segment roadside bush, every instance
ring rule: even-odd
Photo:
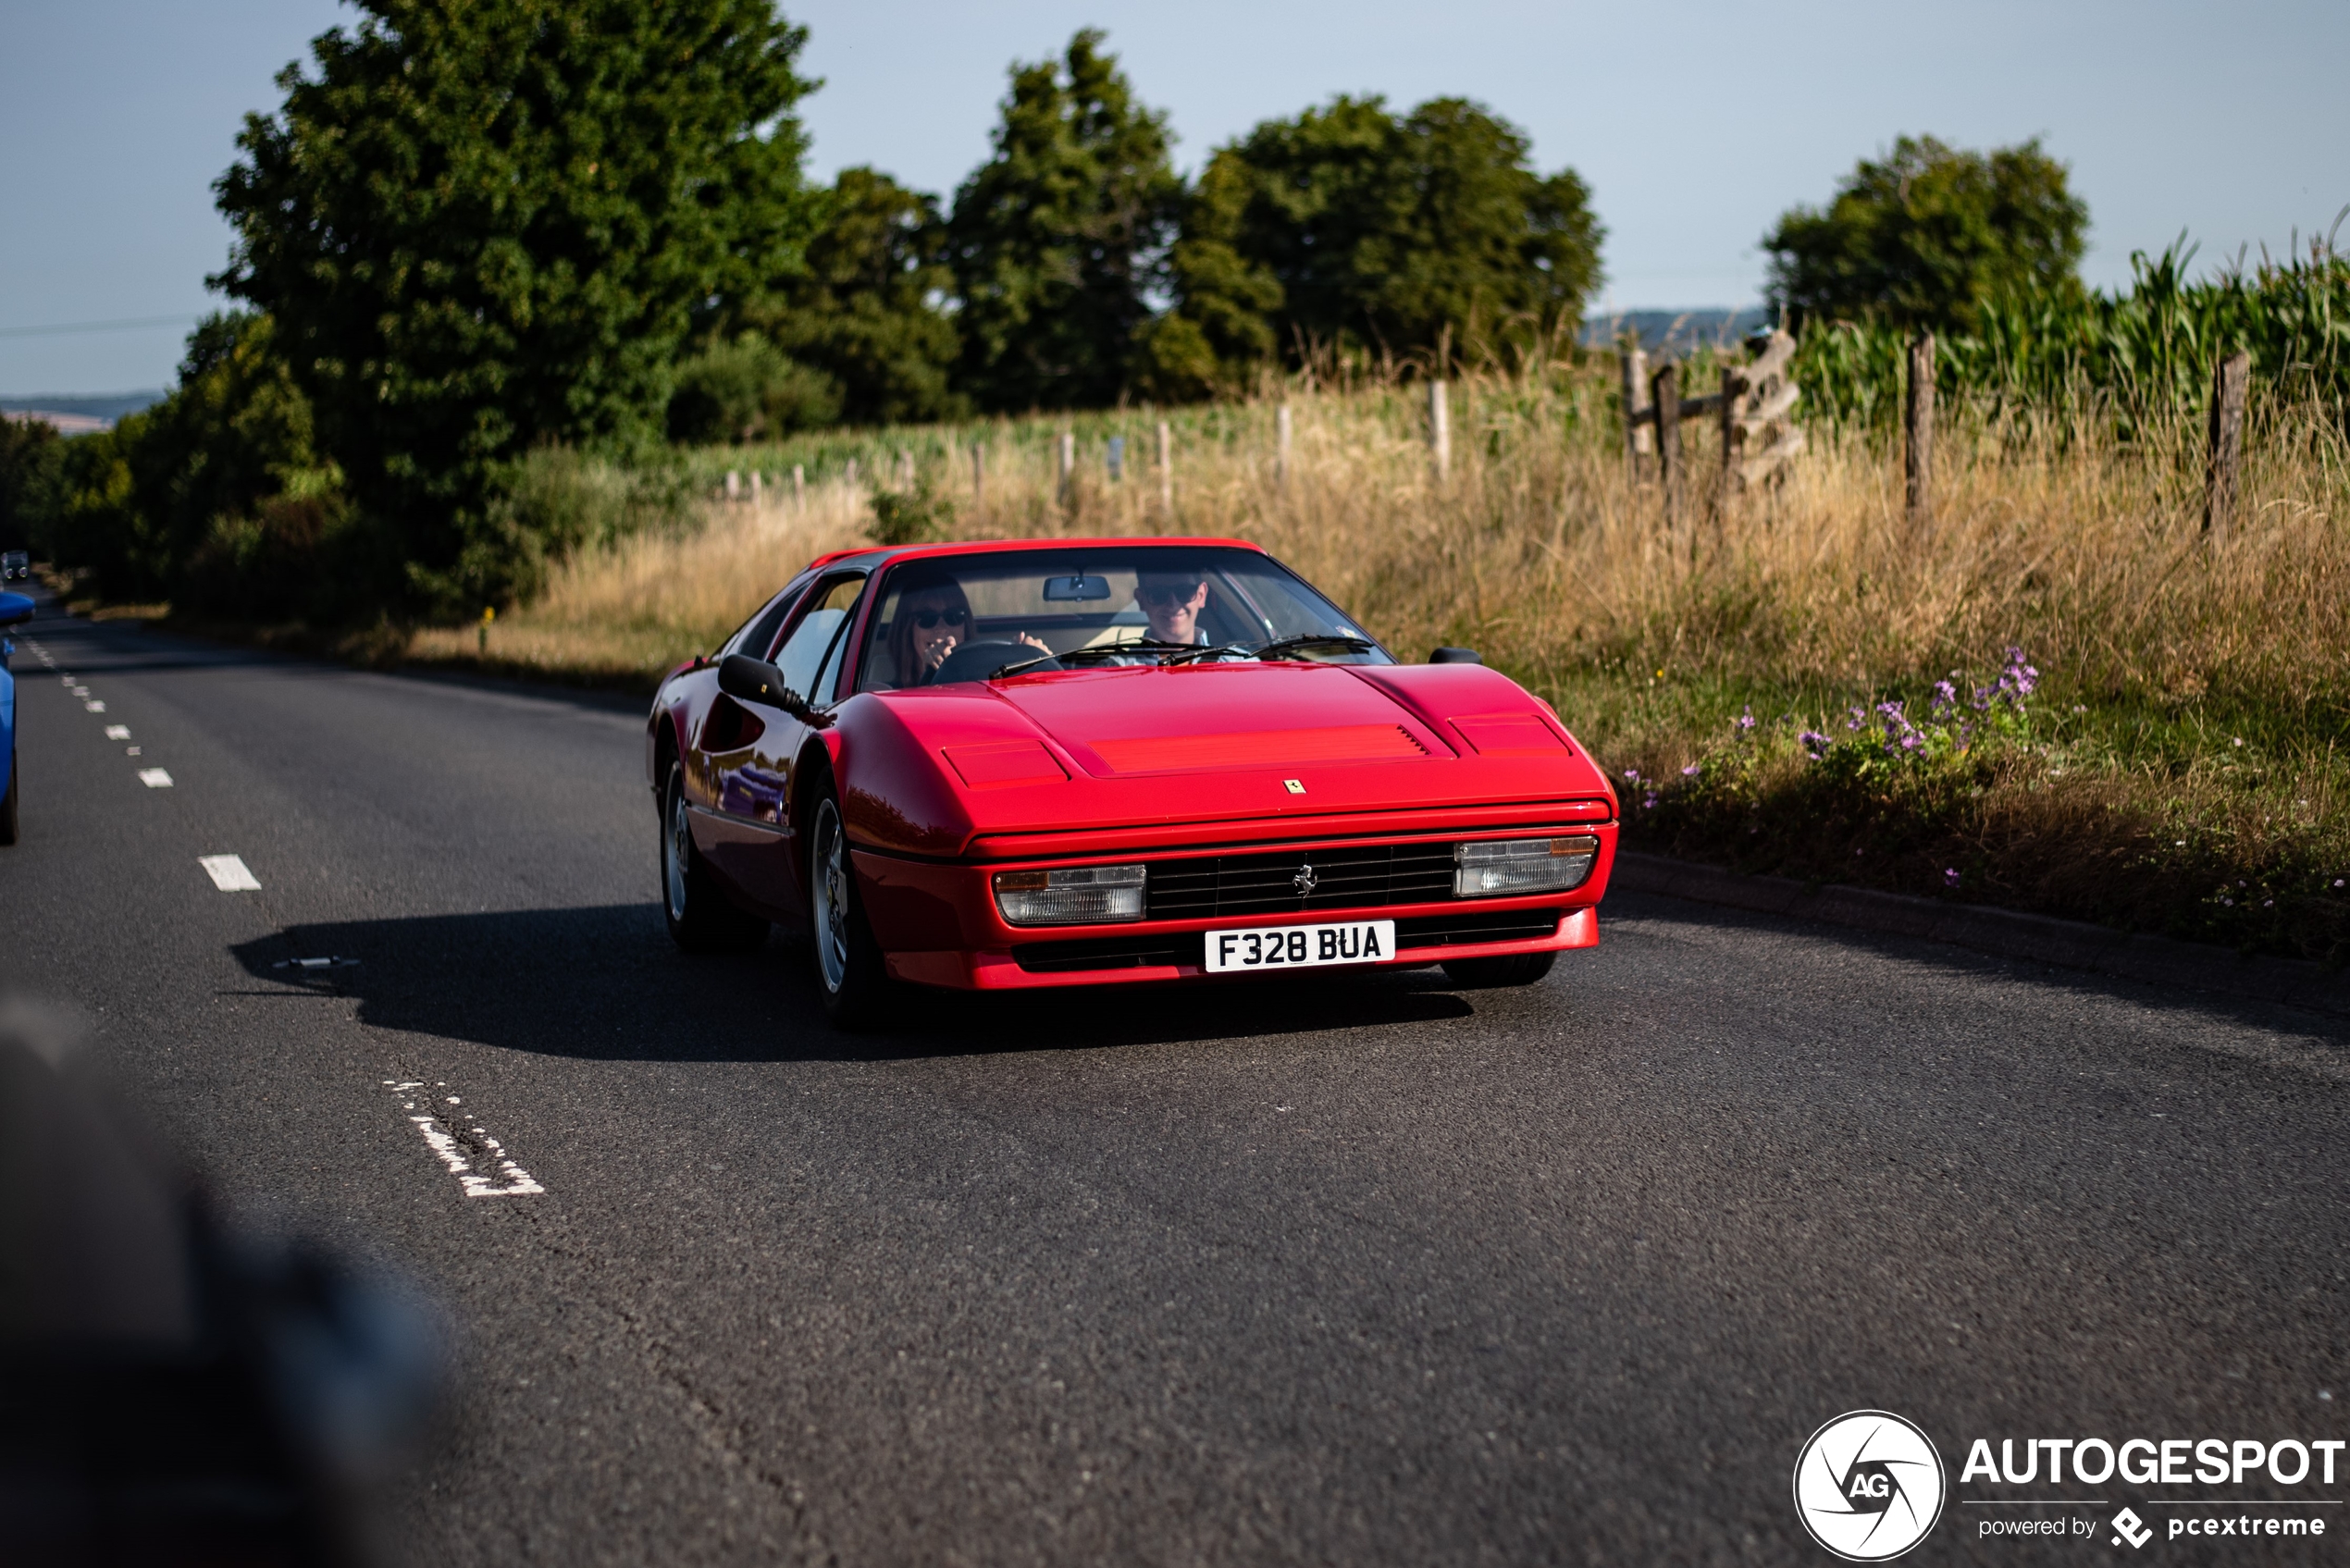
[[[750,332],[720,342],[682,363],[668,407],[668,433],[674,442],[703,445],[771,439],[835,424],[841,414],[842,394],[838,384],[822,372],[791,360],[769,340]]]

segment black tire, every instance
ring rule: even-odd
[[[0,846],[13,846],[19,842],[19,772],[16,752],[12,745],[9,781],[4,796],[0,796]]]
[[[661,800],[661,851],[662,907],[669,933],[680,948],[690,953],[749,952],[761,946],[768,932],[769,921],[741,910],[729,901],[692,842],[681,765],[673,759]]]
[[[810,912],[816,976],[828,1017],[837,1029],[860,1033],[887,1024],[895,1015],[900,991],[887,974],[885,960],[862,910],[843,821],[835,796],[827,784],[819,795],[809,838]]]
[[[1551,970],[1557,954],[1552,952],[1445,960],[1441,967],[1456,988],[1479,989],[1522,986],[1540,982]]]

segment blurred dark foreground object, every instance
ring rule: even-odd
[[[366,1496],[421,1427],[439,1385],[439,1338],[423,1308],[307,1244],[233,1237],[214,1220],[197,1190],[141,1143],[77,1066],[66,1020],[23,1002],[0,1002],[0,1562],[11,1568],[202,1568],[364,1563],[361,1525]]]

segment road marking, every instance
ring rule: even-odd
[[[161,767],[139,770],[138,776],[142,784],[151,788],[172,788],[175,783],[168,772]]]
[[[142,747],[136,745],[126,747],[126,755],[135,757],[142,755]]]
[[[85,705],[86,710],[94,713],[104,713],[106,709],[106,704],[102,700],[86,700]]]
[[[259,891],[262,886],[239,856],[231,854],[199,857],[199,864],[210,877],[216,888],[223,892]]]
[[[121,741],[129,741],[130,733],[129,727],[121,724],[108,724],[105,730],[105,737],[111,740]]]
[[[541,1194],[546,1190],[514,1161],[470,1112],[437,1112],[422,1091],[429,1087],[421,1080],[384,1080],[383,1086],[401,1098],[402,1108],[432,1152],[459,1180],[467,1198]],[[498,1179],[484,1175],[475,1168],[476,1163],[496,1166]],[[444,1096],[449,1106],[461,1105],[460,1096]],[[429,1086],[446,1091],[446,1082]]]

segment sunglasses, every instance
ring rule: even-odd
[[[1197,581],[1185,586],[1142,586],[1138,587],[1138,598],[1147,604],[1178,603],[1189,600],[1204,586]]]
[[[918,626],[925,630],[934,629],[943,622],[951,626],[962,626],[971,620],[971,612],[965,608],[953,608],[945,610],[925,610],[913,613],[913,620]]]

